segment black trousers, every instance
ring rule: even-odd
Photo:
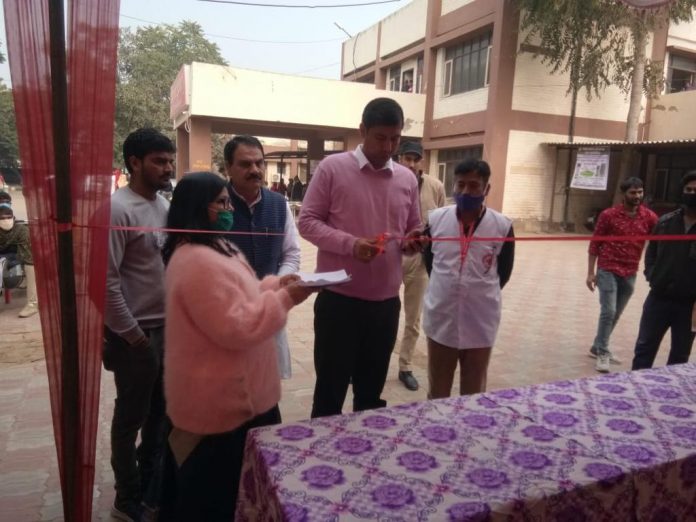
[[[650,291],[645,301],[640,322],[638,338],[636,343],[632,369],[637,370],[651,368],[653,364],[663,338],[668,329],[671,329],[671,347],[667,361],[668,365],[684,363],[688,362],[695,335],[691,330],[691,320],[694,301],[679,301],[659,296]]]
[[[276,406],[268,411],[255,417],[243,425],[229,432],[204,436],[181,465],[177,466],[174,456],[168,444],[165,459],[164,496],[158,521],[166,522],[186,522],[190,521],[211,522],[233,522],[244,455],[247,432],[251,429],[281,423],[280,409]]]
[[[115,479],[115,489],[120,500],[138,503],[144,498],[159,463],[165,437],[165,405],[162,380],[164,327],[144,330],[150,341],[147,348],[131,347],[123,338],[106,328],[103,358],[104,367],[115,374],[116,395],[111,430],[111,463]],[[141,442],[136,449],[137,434],[140,430]]]
[[[381,397],[388,371],[390,357],[396,341],[401,304],[398,296],[384,301],[370,301],[350,297],[324,290],[316,298],[314,307],[315,315],[314,324],[315,332],[314,359],[316,378],[311,418],[341,414],[349,384],[353,386],[353,411],[362,411],[386,406],[386,402]]]

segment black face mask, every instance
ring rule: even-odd
[[[681,198],[681,202],[687,207],[691,209],[696,209],[696,193],[682,193]]]

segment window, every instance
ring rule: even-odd
[[[419,55],[417,59],[416,74],[416,87],[414,92],[418,93],[422,93],[422,85],[423,75],[424,63],[424,59],[423,55]]]
[[[696,56],[670,55],[669,59],[668,82],[668,92],[670,93],[691,90],[696,90]]]
[[[463,161],[467,159],[481,159],[483,150],[482,146],[476,146],[467,148],[438,150],[438,177],[444,184],[447,197],[451,197],[454,183],[454,171],[456,166]]]
[[[443,96],[448,96],[481,88],[488,85],[491,40],[492,34],[490,31],[473,39],[446,49],[445,54],[443,86]]]
[[[401,91],[406,92],[413,92],[413,81],[414,71],[412,68],[403,72],[402,74]]]
[[[400,65],[398,66],[394,66],[389,69],[389,78],[388,85],[390,91],[399,91],[401,86],[401,81],[400,83],[401,75],[401,69]]]

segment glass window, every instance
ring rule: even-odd
[[[490,49],[492,33],[489,31],[471,40],[447,48],[445,54],[443,95],[447,96],[481,88],[488,84],[488,71],[490,55]]]
[[[438,177],[444,184],[447,197],[451,197],[454,183],[454,171],[456,166],[463,161],[467,159],[481,159],[483,150],[483,146],[476,146],[474,147],[438,150]]]
[[[672,93],[690,90],[696,90],[696,56],[670,55],[669,59],[668,82],[668,92]]]

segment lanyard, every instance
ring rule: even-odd
[[[465,231],[463,223],[459,222],[460,234],[460,273],[463,269],[464,265],[468,253],[475,228],[475,222],[470,223],[465,234]]]

